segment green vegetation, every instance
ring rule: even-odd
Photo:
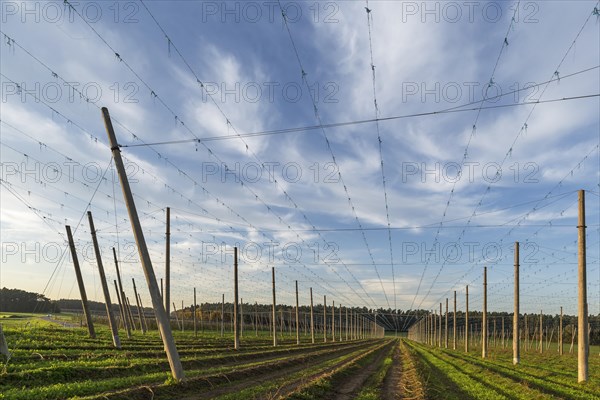
[[[255,398],[328,399],[339,397],[365,400],[386,399],[400,392],[401,398],[430,399],[600,399],[600,357],[595,349],[590,356],[590,381],[585,384],[577,384],[577,355],[567,353],[559,357],[555,345],[541,354],[534,349],[522,351],[521,364],[513,367],[511,348],[491,345],[489,358],[482,361],[477,345],[467,355],[461,350],[441,349],[398,338],[334,342],[311,344],[309,337],[303,335],[300,347],[295,344],[295,333],[284,333],[279,346],[273,347],[268,332],[248,332],[242,339],[242,350],[234,351],[231,335],[213,331],[200,333],[173,331],[187,379],[181,384],[172,381],[162,342],[156,330],[145,333],[136,330],[129,340],[121,330],[122,350],[113,349],[110,333],[106,325],[96,324],[97,339],[89,338],[85,329],[79,327],[78,316],[69,314],[32,314],[3,312],[0,316],[11,354],[10,359],[0,358],[0,399],[93,399],[198,398],[240,399]]]

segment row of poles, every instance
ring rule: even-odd
[[[385,329],[376,323],[376,318],[373,320],[361,314],[340,305],[336,307],[333,301],[330,309],[327,305],[327,298],[324,294],[323,313],[315,313],[313,303],[312,288],[310,288],[310,303],[309,312],[305,312],[302,319],[299,309],[298,281],[295,281],[296,291],[296,306],[288,309],[285,313],[283,308],[278,309],[274,301],[271,307],[271,311],[267,314],[258,311],[258,302],[255,303],[255,310],[244,315],[243,308],[244,303],[242,298],[239,304],[234,303],[230,321],[230,328],[233,333],[239,328],[239,337],[243,336],[245,320],[249,320],[257,338],[260,331],[268,330],[270,337],[279,329],[279,337],[283,339],[285,330],[291,335],[293,329],[296,339],[296,343],[299,344],[302,329],[306,337],[310,335],[313,345],[317,334],[322,335],[323,342],[331,341],[331,342],[381,337],[385,336]],[[194,302],[191,306],[187,320],[191,319],[194,335],[198,334],[198,314],[200,314],[200,329],[204,331],[204,317],[205,311],[196,303],[196,290],[194,287]],[[213,322],[213,315],[216,311],[208,310],[209,315],[208,322],[216,332],[220,331],[223,338],[225,330],[225,294],[223,294],[220,309],[217,316],[217,323]],[[173,303],[176,325],[181,331],[185,330],[185,309],[182,302],[182,308],[178,311]],[[286,319],[285,317],[286,312],[290,316]],[[276,269],[272,268],[273,274]]]
[[[578,359],[578,382],[588,381],[589,339],[590,328],[588,318],[586,263],[585,208],[585,190],[578,190],[578,319],[577,333]],[[409,339],[442,347],[442,303],[440,303],[439,312],[431,313],[426,315],[410,327],[408,334]],[[519,260],[519,242],[515,242],[514,251],[514,309],[512,326],[513,354],[513,365],[520,364],[520,330],[519,321],[520,317]],[[481,329],[481,344],[482,358],[487,358],[489,341],[488,326],[487,297],[487,267],[483,269],[483,305]],[[463,332],[465,353],[469,351],[469,285],[465,289],[465,326]],[[454,291],[453,338],[453,350],[457,349],[457,314],[456,291]],[[448,299],[446,298],[444,347],[448,348],[448,320],[449,316],[448,307]],[[559,354],[563,354],[562,345],[563,341],[562,310],[561,306],[559,328]],[[540,352],[543,348],[543,337],[542,314],[540,314]],[[524,321],[527,325],[526,315]]]
[[[102,114],[109,141],[110,147],[121,186],[142,266],[148,287],[157,326],[164,345],[173,378],[179,382],[185,378],[180,358],[174,341],[169,317],[170,313],[170,208],[167,209],[165,293],[159,288],[147,247],[117,141],[108,110],[103,106]],[[109,326],[112,336],[114,346],[120,350],[121,343],[116,322],[112,308],[112,304],[93,221],[92,213],[88,211],[88,219],[107,312]],[[346,307],[346,340],[379,337],[385,336],[385,330],[375,322],[354,312],[349,313]],[[69,245],[82,301],[83,311],[90,337],[96,336],[70,225],[66,227]],[[136,329],[130,303],[123,289],[116,252],[113,247],[113,254],[118,278],[114,282],[122,320],[127,332],[127,336],[131,337],[131,328]],[[238,248],[234,247],[234,302],[233,306],[234,322],[234,349],[240,349],[240,324],[238,274]],[[277,336],[275,274],[275,268],[272,267],[272,295],[273,301],[271,321],[272,327],[273,346],[278,346]],[[141,300],[134,281],[132,279],[140,326],[144,333],[147,329],[147,324]],[[315,331],[312,288],[310,288],[310,313],[311,341],[315,344]],[[296,280],[296,343],[300,345],[298,284]],[[326,295],[324,296],[323,317],[323,341],[328,342],[327,315]],[[335,311],[337,310],[333,302],[331,321],[331,341],[336,342]],[[196,313],[196,290],[194,287],[194,329],[197,330]],[[340,305],[338,329],[342,340],[342,309]],[[222,306],[224,308],[224,294]]]

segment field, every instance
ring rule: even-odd
[[[89,339],[86,330],[71,322],[68,315],[48,315],[4,314],[0,318],[12,356],[8,361],[4,360],[0,384],[0,399],[180,399],[218,398],[223,399],[281,398],[300,399],[466,399],[600,399],[600,358],[597,348],[592,348],[590,359],[590,380],[585,384],[577,384],[577,354],[558,355],[555,348],[543,354],[533,350],[523,352],[521,366],[512,366],[512,354],[510,348],[491,347],[489,360],[482,360],[476,345],[467,355],[462,350],[440,349],[394,337],[324,343],[321,335],[313,345],[309,337],[302,335],[300,347],[296,345],[295,337],[284,331],[278,346],[274,348],[268,332],[249,332],[243,337],[241,350],[234,351],[231,333],[199,332],[197,338],[192,331],[174,331],[187,379],[179,384],[172,381],[160,338],[155,330],[147,333],[135,332],[131,339],[122,336],[123,350],[113,350],[109,331],[106,326],[97,325],[98,339]]]

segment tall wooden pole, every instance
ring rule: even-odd
[[[543,311],[540,311],[539,326],[539,332],[540,350],[539,348],[540,353],[543,353]]]
[[[170,315],[170,207],[166,207],[166,233],[165,256],[165,281],[164,300],[164,304],[165,310],[167,315]]]
[[[144,329],[148,330],[148,326],[145,313],[144,310],[143,302],[142,301],[141,296],[142,295],[138,294],[138,298],[141,311],[142,318],[143,322]]]
[[[345,321],[345,340],[348,341],[349,339],[348,335],[349,327],[348,322],[349,324],[348,317],[348,307],[346,307],[345,312],[346,310]]]
[[[112,248],[115,265],[117,274],[118,290],[118,298],[120,302],[122,316],[127,333],[127,337],[131,339],[131,331],[129,323],[127,307],[123,298],[125,297],[121,279],[120,272],[118,264],[118,260],[115,247]]]
[[[336,341],[335,332],[335,301],[332,301],[332,321],[331,325],[332,333],[332,341],[334,342]]]
[[[73,238],[70,226],[66,224],[67,235],[72,258],[75,270],[76,276],[81,298],[83,311],[86,321],[88,332],[90,338],[95,338],[96,336],[91,316],[89,309],[88,301],[84,284],[77,255]]]
[[[484,267],[483,284],[483,310],[482,333],[482,358],[487,358],[487,354],[488,350],[487,346],[488,342],[488,338],[487,308],[487,267]]]
[[[118,333],[118,329],[114,319],[111,300],[102,261],[99,247],[95,230],[91,211],[88,211],[88,219],[96,258],[102,287],[106,305],[107,316],[108,316],[109,327],[111,331],[114,345],[117,349],[121,349],[121,345]]]
[[[442,303],[440,303],[439,306],[439,320],[438,326],[439,324],[439,330],[438,347],[442,348],[442,328],[443,330],[442,323]]]
[[[589,349],[587,299],[586,256],[586,237],[585,214],[585,194],[584,190],[579,190],[578,195],[578,206],[579,210],[578,223],[578,318],[578,382],[584,382],[588,380],[588,367]]]
[[[277,336],[276,315],[276,298],[275,273],[275,269],[276,268],[272,267],[272,295],[273,299],[272,312],[272,326],[273,342],[273,346],[276,347],[277,345]]]
[[[313,345],[315,342],[315,338],[314,321],[313,302],[313,295],[312,286],[310,289],[310,323],[311,341]]]
[[[453,350],[456,350],[457,346],[457,304],[456,291],[454,291],[454,297],[453,318]]]
[[[240,313],[239,311],[240,317],[240,338],[243,338],[244,328],[244,318],[243,307],[244,301],[243,303],[243,298],[240,298]]]
[[[520,284],[519,269],[520,265],[519,242],[517,241],[514,246],[514,300],[513,323],[513,364],[516,365],[520,363],[520,334],[519,325],[520,303]]]
[[[559,329],[559,355],[563,355],[563,308],[561,305],[560,310]]]
[[[298,286],[298,282],[296,279],[295,284],[296,304],[295,316],[296,322],[296,337],[297,345],[301,344],[300,343],[300,334],[299,313],[299,303]]]
[[[193,322],[194,336],[197,337],[197,304],[196,289],[194,286],[193,291],[193,297],[194,301],[193,310]]]
[[[238,248],[234,246],[234,311],[233,309],[234,317],[234,349],[238,350],[240,346],[240,333],[239,324],[238,295],[239,295],[238,288]]]
[[[135,296],[138,314],[138,317],[142,333],[146,333],[146,330],[143,323],[140,306],[137,290],[134,278],[132,278],[133,287]]]
[[[327,342],[327,310],[326,299],[326,295],[324,295],[323,315],[323,330],[324,342]]]
[[[448,298],[446,298],[445,311],[445,348],[448,348],[449,339],[448,330],[448,310],[449,302]]]
[[[119,148],[107,108],[103,107],[102,110],[104,121],[107,132],[111,150],[115,163],[132,226],[142,265],[148,286],[160,332],[169,363],[173,378],[178,381],[182,380],[184,376],[183,370],[177,349],[171,331],[166,311],[165,311],[148,251],[129,184]]]
[[[221,337],[225,336],[224,335],[224,294],[222,294],[222,299],[221,316]]]
[[[124,314],[123,306],[121,301],[121,297],[119,292],[118,285],[116,280],[114,280],[114,284],[116,292],[120,311],[121,321],[123,321],[123,327],[127,325],[124,322],[125,321]],[[130,338],[130,337],[128,334],[128,338]]]
[[[342,305],[340,305],[339,308],[339,340],[341,341],[343,340],[342,335]]]
[[[465,312],[465,335],[464,333],[465,341],[465,352],[467,352],[468,354],[469,348],[469,312],[468,291],[468,284],[466,287],[465,299],[466,297]]]

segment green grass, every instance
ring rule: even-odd
[[[544,354],[525,352],[521,354],[521,365],[512,366],[512,350],[498,348],[491,350],[488,358],[483,360],[476,348],[467,354],[462,351],[435,348],[413,342],[406,342],[416,355],[422,375],[427,378],[427,397],[439,397],[442,392],[447,399],[475,398],[498,399],[600,399],[600,381],[597,376],[600,371],[600,360],[596,357],[590,357],[590,380],[584,384],[577,384],[577,358],[573,355],[559,355],[552,352]]]

